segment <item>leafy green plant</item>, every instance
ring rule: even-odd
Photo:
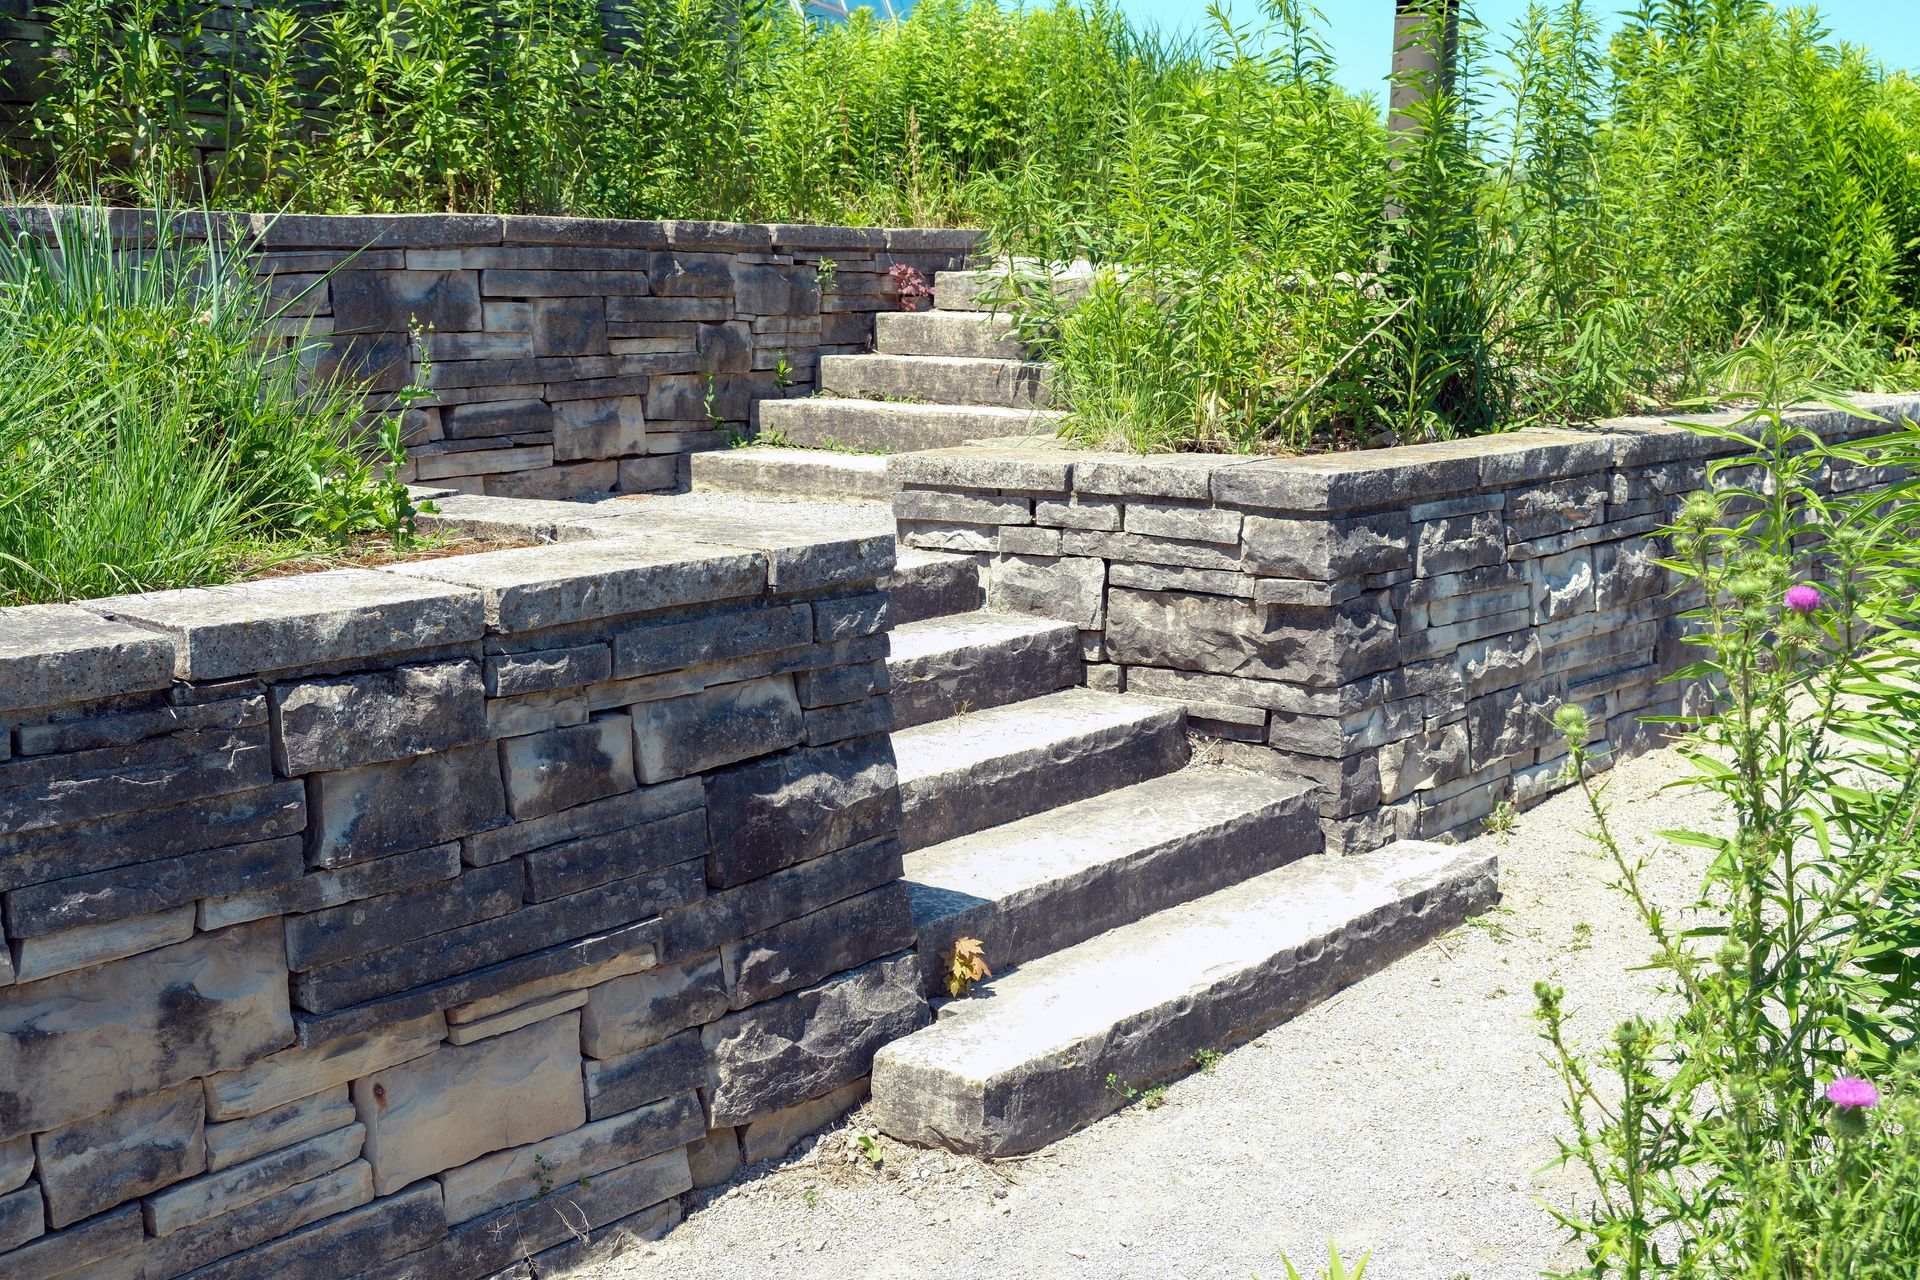
[[[1363,1280],[1371,1254],[1365,1255],[1350,1269],[1340,1254],[1336,1244],[1329,1243],[1329,1257],[1326,1266],[1317,1273],[1314,1280]],[[1307,1280],[1291,1260],[1283,1254],[1282,1258],[1288,1280]]]
[[[1711,859],[1691,920],[1678,923],[1647,895],[1644,861],[1613,836],[1604,785],[1591,775],[1597,747],[1586,709],[1569,704],[1555,718],[1593,815],[1596,837],[1651,939],[1666,1001],[1622,1024],[1604,1051],[1584,1056],[1568,1039],[1566,993],[1543,982],[1536,988],[1540,1020],[1566,1091],[1573,1134],[1562,1155],[1592,1177],[1593,1199],[1556,1211],[1588,1258],[1580,1276],[1891,1280],[1920,1268],[1920,1067],[1913,1048],[1920,1021],[1920,835],[1920,637],[1909,621],[1920,562],[1920,508],[1912,479],[1847,497],[1823,493],[1823,470],[1877,464],[1910,469],[1920,458],[1920,432],[1909,423],[1870,439],[1834,442],[1783,416],[1786,405],[1834,398],[1805,375],[1819,360],[1805,341],[1768,337],[1748,350],[1729,373],[1760,392],[1760,403],[1727,425],[1698,428],[1729,453],[1710,464],[1710,487],[1690,499],[1670,537],[1700,659],[1681,672],[1699,706],[1680,723],[1692,774],[1679,784],[1723,804],[1730,829],[1663,832],[1670,844],[1706,850]]]
[[[379,488],[366,457],[374,443],[361,423],[365,401],[352,381],[310,379],[305,371],[321,354],[319,337],[276,337],[286,322],[235,248],[220,238],[187,240],[170,214],[114,225],[103,208],[59,210],[38,233],[10,225],[0,243],[0,591],[0,604],[83,598],[220,581],[245,561],[284,559],[310,546],[315,534],[404,528],[409,519],[404,485]],[[310,533],[316,501],[328,511]],[[389,468],[399,441],[388,434]]]

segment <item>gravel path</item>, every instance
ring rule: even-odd
[[[586,1276],[593,1280],[919,1280],[1070,1280],[1279,1279],[1283,1249],[1303,1268],[1323,1261],[1330,1238],[1351,1258],[1371,1250],[1370,1280],[1516,1280],[1577,1260],[1538,1201],[1564,1201],[1582,1188],[1575,1174],[1551,1167],[1563,1124],[1558,1093],[1534,1030],[1532,984],[1543,977],[1567,987],[1578,1035],[1592,1043],[1649,996],[1649,975],[1629,972],[1650,950],[1584,832],[1591,826],[1578,794],[1564,794],[1522,817],[1508,836],[1485,836],[1502,858],[1501,907],[1168,1088],[1160,1107],[1134,1106],[1030,1158],[993,1165],[884,1143],[880,1167],[849,1155],[846,1129],[804,1145],[770,1171],[707,1194],[682,1226],[659,1243],[637,1243]],[[1657,829],[1701,822],[1704,801],[1661,788],[1682,766],[1663,751],[1624,765],[1611,776],[1617,830],[1630,844],[1651,849]],[[1648,878],[1655,897],[1674,905],[1690,900],[1701,864],[1696,852],[1665,852]]]

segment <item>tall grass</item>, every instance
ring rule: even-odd
[[[357,453],[368,444],[359,398],[347,384],[307,385],[300,343],[274,345],[271,305],[230,247],[180,240],[163,218],[141,245],[116,241],[100,211],[81,209],[58,215],[46,239],[9,230],[0,241],[0,606],[217,582],[244,556],[272,558],[315,541],[303,528],[325,485],[331,502],[371,513],[374,480]],[[356,493],[338,493],[343,477]]]
[[[1265,0],[1262,19],[1236,28],[1216,10],[1203,40],[1171,41],[1131,25],[1100,0],[1004,10],[991,0],[923,0],[906,20],[808,24],[775,0],[391,0],[279,0],[216,11],[207,0],[59,0],[52,10],[52,91],[37,107],[36,145],[15,157],[16,177],[102,185],[120,199],[328,211],[457,210],[986,226],[1001,252],[1120,265],[1073,314],[1040,306],[1033,331],[1059,366],[1076,436],[1144,447],[1262,450],[1424,439],[1673,403],[1726,391],[1711,371],[1760,331],[1810,334],[1846,379],[1870,386],[1909,376],[1920,297],[1920,86],[1828,36],[1815,13],[1751,0],[1643,0],[1606,40],[1588,0],[1536,4],[1512,30],[1486,31],[1464,16],[1460,75],[1420,110],[1417,137],[1390,141],[1376,103],[1338,88],[1319,16],[1301,0]]]

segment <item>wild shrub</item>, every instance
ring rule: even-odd
[[[1693,1277],[1735,1280],[1890,1280],[1920,1272],[1920,961],[1920,637],[1911,620],[1920,562],[1920,506],[1912,479],[1859,497],[1825,497],[1816,481],[1825,470],[1920,462],[1920,430],[1908,423],[1872,439],[1835,445],[1783,418],[1785,405],[1833,397],[1806,379],[1821,357],[1805,340],[1765,339],[1740,360],[1736,374],[1761,396],[1761,405],[1713,434],[1736,451],[1711,465],[1713,486],[1690,499],[1672,536],[1672,566],[1698,604],[1688,615],[1699,659],[1675,678],[1697,682],[1708,703],[1685,723],[1686,787],[1725,809],[1726,830],[1665,831],[1665,840],[1711,853],[1699,900],[1681,920],[1667,915],[1641,889],[1644,856],[1628,852],[1610,831],[1604,787],[1590,776],[1592,726],[1577,704],[1557,717],[1594,814],[1598,841],[1650,935],[1662,1001],[1622,1024],[1599,1054],[1582,1054],[1568,1041],[1566,992],[1541,983],[1539,1014],[1565,1089],[1573,1133],[1562,1156],[1591,1175],[1594,1195],[1557,1211],[1588,1260],[1579,1277]]]
[[[319,354],[313,341],[277,339],[276,309],[229,245],[181,239],[164,217],[137,243],[110,235],[104,210],[81,208],[57,215],[45,239],[10,228],[0,244],[0,605],[91,597],[220,581],[242,560],[268,561],[368,532],[410,536],[413,511],[403,485],[368,461],[376,444],[362,423],[363,403],[352,384],[307,375]]]

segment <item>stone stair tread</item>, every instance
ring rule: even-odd
[[[976,610],[963,614],[947,615],[896,626],[891,634],[891,657],[896,660],[921,658],[935,653],[956,651],[1028,636],[1063,634],[1077,642],[1078,632],[1073,623],[1025,615]]]
[[[734,449],[699,452],[690,455],[691,481],[694,492],[719,492],[858,501],[888,501],[899,485],[888,478],[885,455],[759,445]]]
[[[1025,359],[1026,349],[1007,313],[986,311],[931,310],[915,312],[876,313],[874,350],[876,354],[921,356],[967,356],[998,359]]]
[[[762,431],[777,431],[796,444],[821,446],[836,444],[894,452],[957,446],[974,439],[1031,436],[1051,439],[1065,415],[1061,411],[994,405],[965,405],[878,400],[832,395],[762,402],[756,407]]]
[[[1176,770],[1188,761],[1184,711],[1176,706],[1083,688],[1071,689],[899,730],[893,736],[903,811],[901,840],[908,851]]]
[[[936,1023],[880,1050],[872,1077],[875,1123],[897,1138],[997,1156],[1032,1150],[1124,1105],[1123,1089],[1141,1089],[1186,1070],[1196,1053],[1237,1042],[1302,1011],[1486,905],[1496,895],[1497,863],[1491,851],[1405,841],[1364,855],[1307,857],[1024,964],[989,981],[971,997],[946,1005]]]
[[[876,396],[909,403],[992,406],[1022,408],[1047,406],[1050,365],[1042,362],[1000,358],[874,354],[823,355],[819,366],[819,386],[830,395],[855,397]]]
[[[904,869],[930,991],[935,989],[939,961],[961,935],[983,939],[987,961],[999,970],[1072,945],[1159,909],[1220,889],[1323,848],[1313,785],[1224,768],[1192,767],[947,841],[907,855]]]
[[[1083,670],[1077,629],[1070,623],[1021,615],[976,610],[927,618],[895,626],[891,636],[889,672],[896,729],[903,729],[957,715],[1037,697],[1080,683]]]

